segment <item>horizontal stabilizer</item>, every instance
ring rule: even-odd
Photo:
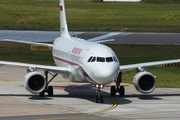
[[[104,39],[115,36],[120,34],[120,32],[113,32],[100,36],[86,40],[88,41],[95,42],[104,41]]]
[[[106,40],[105,40],[95,41],[99,43],[111,42],[116,40],[114,39],[108,39]]]

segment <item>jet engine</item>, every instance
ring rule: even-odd
[[[47,82],[46,84],[46,80],[44,76],[45,75],[40,74],[42,73],[36,72],[30,72],[26,74],[24,78],[24,86],[26,89],[28,91],[34,94],[37,94],[41,92],[45,89]]]
[[[138,72],[134,77],[133,82],[135,87],[138,92],[145,93],[145,94],[150,93],[155,89],[156,85],[156,81],[155,77],[152,73],[148,72],[144,71],[146,72]]]

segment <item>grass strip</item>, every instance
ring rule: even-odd
[[[129,3],[116,2],[104,3],[105,2],[99,3],[95,3],[90,0],[66,0],[65,2],[66,6],[66,10],[69,30],[88,31],[124,31],[122,30],[131,31],[144,31],[151,32],[149,31],[158,32],[180,32],[180,23],[179,25],[180,17],[180,3],[159,3],[143,2],[133,3],[129,2]],[[58,0],[49,1],[47,0],[1,0],[0,9],[0,29],[14,30],[18,29],[25,30],[59,30],[59,5]]]

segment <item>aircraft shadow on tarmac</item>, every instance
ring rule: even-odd
[[[63,86],[64,85],[57,86],[53,86],[55,92],[57,90],[65,91],[68,94],[56,94],[56,92],[53,96],[53,98],[64,98],[62,97],[67,98],[74,98],[83,99],[81,100],[85,99],[92,102],[96,102],[95,101],[96,92],[95,87],[90,84],[87,84],[83,85],[71,85]],[[108,99],[114,99],[109,95],[111,94],[105,91],[102,91],[102,94],[104,98],[104,100],[103,104],[112,104],[112,101]],[[127,104],[131,103],[131,101],[127,99],[121,97],[121,103],[123,100],[123,104]],[[34,98],[29,98],[32,99],[37,99],[35,98],[39,99],[39,96],[34,96]],[[48,97],[47,95],[44,97]]]
[[[143,100],[162,100],[161,96],[162,97],[170,97],[174,96],[172,97],[176,96],[180,96],[180,94],[176,94],[170,93],[169,94],[163,93],[165,94],[161,93],[163,94],[133,94],[129,95],[131,94],[125,96],[125,98],[137,98]]]
[[[59,90],[67,92],[65,93],[67,94],[54,93],[53,97],[49,97],[46,93],[44,97],[40,97],[39,95],[25,94],[0,94],[0,96],[7,96],[24,97],[28,97],[28,99],[33,100],[53,100],[53,98],[74,98],[85,99],[92,102],[96,102],[95,101],[96,92],[93,86],[89,84],[85,84],[87,85],[76,85],[58,86],[52,86],[54,87],[54,91]],[[110,101],[113,100],[118,104],[128,104],[132,103],[132,101],[128,99],[133,98],[137,98],[143,100],[162,100],[161,96],[162,97],[167,97],[176,96],[180,96],[180,94],[146,94],[148,95],[140,94],[127,94],[123,97],[121,97],[117,94],[115,97],[111,97],[109,92],[103,91],[102,92],[103,97],[104,95],[104,100],[103,104],[112,104],[112,101]],[[110,100],[108,99],[112,99]]]
[[[91,102],[95,103],[96,90],[95,90],[94,86],[93,86],[89,84],[84,84],[86,85],[65,85],[53,86],[54,89],[54,93],[53,97],[49,97],[47,93],[42,97],[41,96],[28,93],[22,94],[24,93],[15,94],[17,93],[3,94],[1,92],[0,96],[4,96],[21,97],[27,97],[29,99],[34,101],[53,100],[53,98],[69,98],[69,99],[73,98],[77,98],[81,100],[87,100]],[[110,94],[108,92],[104,91],[102,91],[102,94],[104,98],[103,104],[112,104],[112,101],[108,99],[110,99],[114,100],[114,98],[110,96]],[[120,103],[127,104],[131,103],[131,101],[125,98],[115,97],[117,98],[122,102]],[[21,85],[22,89],[24,88]],[[117,103],[119,102],[117,101],[116,101]]]

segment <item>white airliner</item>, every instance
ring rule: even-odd
[[[137,90],[142,93],[151,93],[155,89],[156,85],[156,80],[154,75],[144,69],[144,67],[155,66],[172,63],[180,62],[180,59],[152,62],[143,63],[127,65],[120,66],[120,63],[116,55],[112,49],[104,45],[100,44],[93,39],[89,40],[90,41],[70,36],[68,30],[66,19],[64,0],[60,0],[60,37],[56,38],[53,44],[38,43],[21,41],[4,39],[4,41],[8,41],[15,42],[30,44],[49,46],[53,48],[52,52],[54,61],[57,66],[51,66],[31,64],[5,61],[0,61],[0,65],[15,66],[25,67],[28,71],[24,78],[24,85],[26,90],[34,94],[39,94],[40,96],[44,96],[44,93],[47,92],[49,96],[53,96],[53,87],[48,85],[59,73],[64,77],[73,82],[86,82],[91,84],[95,86],[97,94],[96,97],[96,102],[103,102],[103,96],[101,95],[101,91],[105,85],[115,82],[117,86],[111,86],[110,92],[111,96],[115,96],[118,91],[121,97],[125,95],[125,91],[124,87],[120,85],[122,81],[122,72],[134,69],[138,70],[133,80],[134,85]],[[52,79],[48,79],[48,74],[54,72]],[[36,71],[40,69],[44,70],[44,74]]]

